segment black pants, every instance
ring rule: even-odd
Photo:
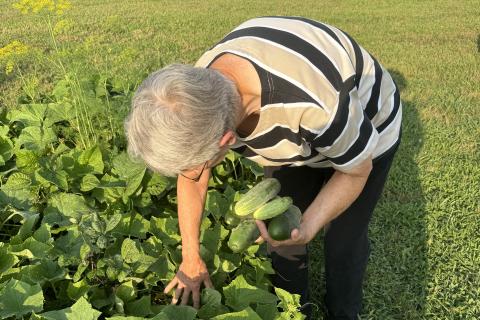
[[[325,253],[326,287],[326,294],[325,301],[329,319],[356,319],[362,307],[362,283],[370,251],[368,236],[368,225],[375,206],[382,192],[396,149],[392,150],[374,161],[372,170],[363,191],[347,210],[331,222],[325,229],[324,247]],[[322,187],[332,175],[335,170],[328,168],[311,168],[303,165],[302,167],[265,167],[265,176],[278,178],[282,185],[280,196],[292,196],[294,204],[304,212],[314,199]],[[269,251],[276,274],[272,278],[273,284],[290,292],[300,294],[302,304],[309,302],[308,273],[308,258],[306,246],[286,246],[274,248],[269,247]],[[302,311],[310,317],[311,308],[307,307]]]

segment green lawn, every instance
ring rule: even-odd
[[[64,16],[71,21],[71,30],[58,36],[59,43],[65,51],[63,58],[66,66],[86,73],[99,72],[137,84],[147,74],[172,62],[192,63],[208,48],[238,24],[251,17],[263,15],[293,15],[304,16],[332,24],[347,32],[375,56],[389,70],[400,85],[404,111],[403,139],[382,198],[375,212],[371,225],[372,253],[366,277],[363,319],[480,319],[480,96],[480,5],[478,1],[227,1],[105,1],[73,1],[72,9]],[[26,90],[38,95],[49,90],[58,73],[53,64],[34,64],[32,57],[26,57],[22,65],[23,81],[17,71],[8,76],[0,72],[0,106],[15,107],[17,98]],[[10,7],[12,1],[0,0],[0,48],[16,39],[43,52],[51,47],[45,24],[29,15],[22,15]],[[311,246],[311,282],[314,301],[320,307],[316,318],[321,318],[324,273],[321,234]]]

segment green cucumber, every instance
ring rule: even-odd
[[[292,204],[292,198],[288,197],[276,197],[276,198],[268,202],[253,212],[253,216],[255,219],[262,220],[267,220],[275,217],[287,211]]]
[[[228,241],[228,246],[234,253],[238,253],[243,251],[249,247],[250,245],[254,244],[255,240],[261,235],[256,224],[253,219],[245,219],[240,222],[239,225],[232,230],[230,237]]]
[[[257,209],[272,199],[277,195],[281,188],[280,183],[277,179],[273,178],[266,178],[252,188],[245,194],[241,197],[239,201],[235,204],[235,214],[241,217],[247,216],[253,213]]]
[[[295,228],[299,228],[302,215],[300,209],[292,204],[286,212],[274,218],[269,222],[268,227],[268,232],[271,238],[278,241],[289,239],[291,235],[291,231]]]

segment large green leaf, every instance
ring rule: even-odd
[[[154,320],[169,320],[173,319],[178,320],[191,320],[195,319],[197,311],[193,307],[187,306],[168,305],[161,310],[163,311],[151,319]]]
[[[90,208],[83,197],[79,195],[68,193],[57,193],[52,196],[48,201],[48,205],[44,212],[46,216],[51,215],[55,215],[63,217],[72,218],[79,222],[82,215],[86,215],[92,212]],[[47,219],[48,222],[55,223],[55,221],[51,221]]]
[[[174,245],[180,242],[181,238],[179,234],[178,220],[170,217],[165,218],[151,217],[150,222],[150,226],[149,231],[162,241],[164,243],[170,245]]]
[[[7,137],[0,136],[0,166],[2,166],[12,157],[13,153],[13,144],[9,138]]]
[[[129,263],[133,263],[138,261],[142,255],[142,254],[139,243],[129,238],[125,238],[122,244],[121,251],[122,258],[123,258],[125,262]]]
[[[45,167],[41,167],[41,168],[35,171],[35,177],[37,181],[44,185],[52,184],[65,191],[68,189],[68,185],[67,178],[68,176],[66,172],[62,170],[54,170]]]
[[[151,299],[150,295],[146,295],[137,300],[133,301],[130,302],[126,304],[126,310],[128,314],[135,316],[139,316],[143,317],[151,315],[153,313],[151,309]]]
[[[205,205],[205,209],[213,214],[217,220],[221,217],[225,215],[229,209],[230,204],[229,202],[222,194],[215,190],[209,190],[207,194],[206,204]]]
[[[262,320],[259,316],[254,310],[249,307],[247,307],[247,308],[241,311],[237,312],[222,314],[212,318],[210,319],[214,320]]]
[[[227,313],[229,312],[229,309],[221,303],[221,293],[214,289],[210,288],[206,288],[202,291],[201,300],[202,305],[198,312],[198,316],[203,319],[209,319],[220,314]]]
[[[104,169],[104,165],[101,150],[97,145],[83,151],[78,158],[78,163],[80,166],[89,168],[91,170],[90,173],[102,174]]]
[[[42,259],[38,264],[33,265],[29,265],[22,267],[20,272],[21,280],[25,282],[33,284],[37,283],[41,285],[48,281],[54,281],[65,278],[65,270],[59,266],[57,262],[46,259]]]
[[[127,196],[134,194],[135,192],[140,186],[144,176],[146,169],[144,165],[131,161],[127,154],[124,152],[114,158],[113,163],[114,167],[112,171],[116,174],[122,179],[126,181],[126,185],[125,194]]]
[[[30,284],[14,279],[10,279],[5,286],[0,292],[0,316],[2,319],[14,316],[15,317],[20,318],[24,315],[30,312],[39,312],[43,310],[43,302],[44,298],[42,290],[39,284],[30,285]]]
[[[149,230],[150,222],[137,213],[132,214],[127,214],[123,215],[122,219],[112,231],[112,233],[119,233],[123,235],[128,236],[136,237],[142,239],[146,239],[146,234]]]
[[[16,164],[19,169],[24,172],[29,173],[33,172],[39,165],[39,157],[34,151],[23,149],[19,150],[17,150],[15,154],[16,156]]]
[[[93,309],[91,305],[85,298],[81,297],[75,304],[70,307],[61,310],[51,311],[45,313],[39,314],[43,319],[50,320],[96,320],[101,314],[101,312]]]
[[[277,298],[274,294],[251,285],[246,281],[242,274],[235,279],[227,286],[223,288],[223,292],[225,297],[225,304],[235,310],[242,310],[249,306],[252,303],[271,303],[276,304]]]
[[[47,104],[27,104],[29,105],[24,105],[20,108],[11,110],[10,115],[10,121],[15,122],[17,121],[22,123],[26,127],[32,126],[35,127],[41,127],[46,116],[47,110]]]
[[[8,250],[4,247],[0,247],[0,275],[5,272],[6,272],[18,262],[19,260],[16,256],[8,252]]]
[[[12,253],[18,256],[23,256],[27,257],[31,259],[35,258],[40,259],[46,257],[50,251],[53,247],[52,245],[43,243],[36,240],[33,237],[29,237],[21,244],[11,246],[11,253]]]
[[[49,144],[54,143],[57,139],[55,133],[52,128],[36,127],[31,126],[23,129],[16,142],[16,147],[18,148],[22,146],[26,149],[30,150],[39,151],[43,151]]]

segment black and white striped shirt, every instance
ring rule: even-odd
[[[261,165],[270,166],[289,165],[293,166],[332,167],[345,172],[362,162],[370,155],[375,159],[393,149],[399,141],[402,114],[399,92],[391,76],[371,55],[344,32],[330,25],[299,17],[262,17],[249,20],[241,24],[199,58],[196,67],[209,67],[215,59],[226,53],[234,54],[249,60],[255,67],[261,82],[261,106],[258,123],[253,132],[247,137],[238,137],[238,143],[233,149]]]

